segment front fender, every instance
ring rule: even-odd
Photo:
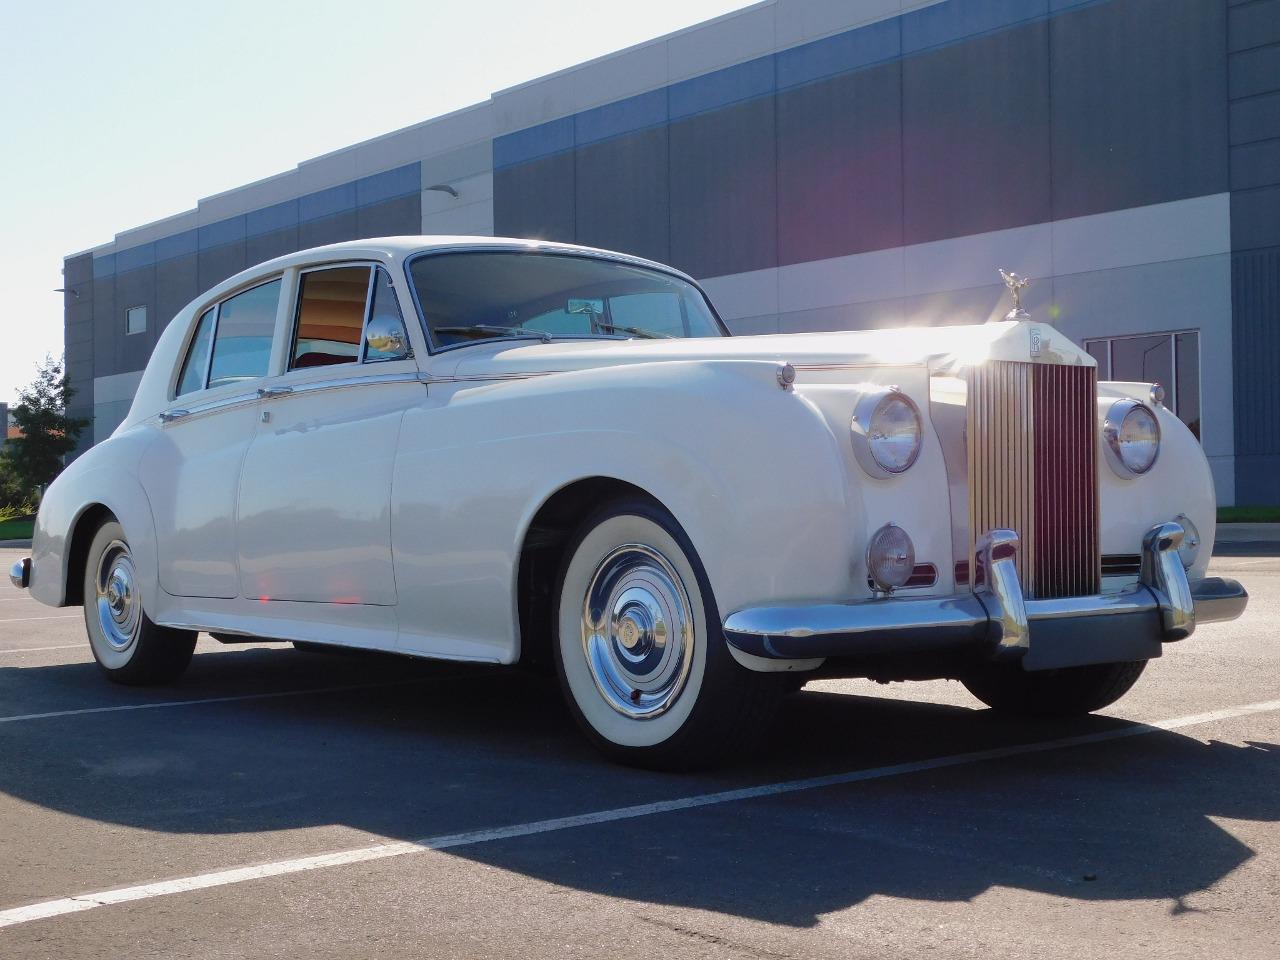
[[[753,362],[669,362],[579,371],[522,381],[455,388],[405,417],[393,489],[393,535],[401,610],[401,633],[408,648],[424,652],[428,646],[510,662],[518,657],[516,585],[520,547],[536,511],[555,493],[576,480],[606,476],[640,487],[670,509],[697,548],[722,612],[758,598],[847,594],[853,577],[851,535],[843,469],[827,422],[804,397],[778,389],[776,364]]]
[[[34,598],[50,606],[67,606],[69,577],[82,575],[69,569],[73,533],[87,512],[101,506],[115,516],[125,530],[138,574],[138,586],[145,609],[153,609],[158,594],[156,538],[150,503],[137,477],[137,464],[150,438],[144,427],[113,436],[74,461],[50,486],[41,501],[33,536],[30,592]]]

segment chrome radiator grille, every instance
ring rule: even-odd
[[[967,442],[970,558],[981,534],[1000,527],[1016,530],[1022,539],[1017,564],[1025,595],[1034,599],[1094,594],[1100,590],[1101,564],[1099,545],[1096,467],[1096,368],[1011,362],[992,362],[971,368],[967,378]]]

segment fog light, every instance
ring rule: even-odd
[[[871,536],[867,548],[866,563],[869,576],[879,589],[887,592],[904,585],[912,574],[915,564],[914,546],[910,538],[901,527],[891,523],[882,527]]]
[[[1184,536],[1182,542],[1177,551],[1184,568],[1190,569],[1197,559],[1201,543],[1201,539],[1198,529],[1186,514],[1181,514],[1174,519],[1184,529]]]

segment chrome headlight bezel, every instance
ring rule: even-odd
[[[923,423],[919,409],[913,400],[894,385],[864,392],[858,399],[850,424],[851,437],[854,454],[861,468],[870,476],[881,479],[887,479],[903,474],[912,467],[919,457],[923,444]],[[876,419],[890,403],[901,403],[910,411],[915,423],[915,443],[910,455],[901,466],[883,462],[876,454],[877,441],[876,432]]]
[[[1115,401],[1108,410],[1102,429],[1107,462],[1116,475],[1125,479],[1131,479],[1148,474],[1158,461],[1162,440],[1161,428],[1155,411],[1147,405],[1131,398],[1124,398]],[[1154,430],[1155,448],[1149,461],[1144,465],[1134,465],[1126,460],[1121,440],[1121,435],[1125,421],[1131,416],[1144,414],[1149,417]]]

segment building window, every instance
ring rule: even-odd
[[[126,310],[126,334],[135,334],[145,332],[147,325],[147,309],[145,305],[130,307]]]
[[[1097,362],[1100,380],[1151,382],[1162,384],[1166,391],[1166,404],[1190,429],[1198,439],[1201,435],[1199,340],[1197,331],[1121,336],[1085,340],[1084,347]]]

